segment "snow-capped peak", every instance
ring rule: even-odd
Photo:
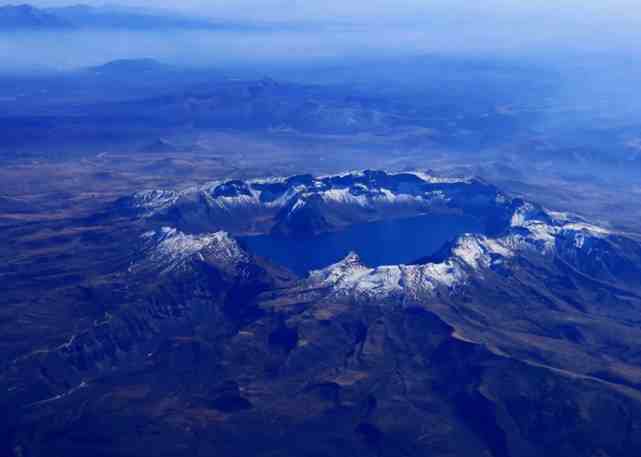
[[[321,284],[323,286],[330,287],[339,295],[353,294],[357,296],[380,296],[401,291],[401,268],[397,266],[371,268],[363,265],[359,256],[352,252],[342,260],[324,269],[311,272],[309,278],[312,282]]]
[[[309,280],[327,286],[331,286],[336,294],[356,297],[400,295],[419,296],[433,295],[440,288],[453,289],[468,282],[473,277],[482,278],[496,266],[519,255],[525,251],[544,256],[557,256],[557,243],[571,239],[575,249],[582,250],[588,238],[601,238],[612,234],[608,230],[585,223],[580,223],[570,217],[559,220],[533,205],[526,204],[516,210],[512,220],[511,229],[498,236],[493,238],[477,234],[469,234],[459,237],[451,247],[449,257],[440,262],[417,265],[400,265],[371,268],[364,265],[356,254],[352,253],[340,262],[310,274]]]
[[[511,257],[513,252],[498,241],[475,235],[466,235],[458,240],[452,249],[452,255],[443,262],[418,265],[394,265],[371,268],[364,265],[358,255],[352,252],[344,259],[324,269],[310,272],[309,281],[330,287],[339,295],[351,295],[355,297],[380,297],[399,294],[417,295],[420,291],[432,293],[439,288],[452,288],[465,282],[472,272],[478,273],[489,267],[500,257]]]
[[[142,209],[144,218],[150,216],[175,204],[178,199],[180,194],[177,192],[169,190],[149,190],[138,192],[132,195],[129,205],[134,208]]]
[[[187,218],[207,218],[206,222],[199,219],[200,226],[209,226],[213,229],[228,229],[224,221],[238,213],[244,217],[244,212],[251,208],[253,215],[261,211],[260,219],[275,217],[284,207],[293,212],[304,206],[309,199],[316,198],[326,206],[347,206],[371,209],[399,205],[415,208],[415,213],[420,213],[435,205],[445,205],[449,200],[447,186],[472,185],[473,180],[466,178],[438,178],[423,172],[409,172],[389,173],[381,171],[364,171],[318,177],[300,175],[283,178],[255,179],[245,181],[235,180],[214,182],[198,187],[192,187],[179,192],[159,190],[143,191],[123,200],[122,206],[140,213],[143,217],[156,216],[165,217],[170,209],[178,207],[181,215]],[[493,191],[492,186],[486,186],[489,193]]]
[[[170,271],[182,266],[190,259],[196,258],[220,264],[234,264],[248,257],[237,243],[228,233],[221,231],[215,233],[196,235],[186,234],[171,227],[163,227],[158,230],[145,233],[142,237],[148,245],[149,253],[147,260],[157,266],[161,266],[164,271]]]

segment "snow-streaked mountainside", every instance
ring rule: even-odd
[[[319,177],[308,175],[299,175],[290,177],[259,179],[244,181],[236,180],[209,183],[201,187],[193,187],[181,192],[162,190],[155,190],[138,192],[121,203],[133,209],[137,210],[145,217],[153,217],[199,198],[212,209],[231,212],[240,208],[253,207],[280,209],[286,208],[290,214],[302,209],[313,196],[317,196],[327,203],[364,206],[385,203],[400,203],[414,201],[430,202],[445,198],[444,187],[460,184],[470,185],[481,182],[466,178],[456,179],[438,178],[421,172],[407,173],[389,173],[366,170],[366,171]]]
[[[243,252],[234,239],[225,232],[217,232],[209,234],[193,235],[180,232],[174,228],[164,227],[150,231],[142,235],[149,253],[144,262],[153,264],[156,268],[160,267],[163,271],[168,272],[183,267],[193,258],[202,261],[206,259],[222,268],[236,265],[242,261],[247,260],[247,255]]]
[[[117,205],[119,211],[164,223],[187,232],[197,233],[224,230],[234,234],[254,234],[272,231],[287,234],[309,234],[338,229],[360,222],[368,222],[390,218],[440,213],[465,213],[487,220],[489,232],[499,231],[509,222],[515,203],[493,186],[480,180],[469,178],[454,179],[442,178],[419,172],[390,173],[368,170],[331,176],[315,177],[308,175],[245,181],[236,180],[212,183],[178,192],[162,190],[143,191],[119,201]]]
[[[309,280],[332,288],[336,294],[382,298],[400,295],[416,298],[436,295],[439,290],[451,291],[471,280],[482,280],[487,273],[501,270],[510,259],[526,256],[536,256],[548,261],[558,258],[570,263],[579,270],[589,270],[599,278],[609,274],[608,265],[600,255],[607,256],[607,260],[620,264],[625,263],[625,252],[622,246],[626,241],[635,245],[639,255],[639,244],[603,228],[586,223],[579,218],[564,214],[553,214],[538,210],[534,211],[535,206],[525,203],[515,211],[509,228],[500,236],[490,237],[479,234],[467,234],[457,239],[448,249],[442,259],[429,259],[414,265],[395,265],[370,268],[362,264],[357,254],[352,253],[343,260],[322,270],[312,272]],[[628,270],[641,273],[638,265],[631,261]],[[611,250],[598,252],[597,245],[608,245]],[[590,258],[581,262],[575,260],[580,257]]]
[[[472,178],[442,179],[423,173],[389,173],[377,171],[366,171],[323,177],[302,176],[244,181],[219,182],[181,192],[165,191],[142,192],[120,202],[120,206],[133,210],[147,223],[160,225],[144,235],[152,246],[148,260],[173,270],[190,259],[208,257],[221,265],[248,259],[232,236],[249,232],[276,230],[287,235],[339,229],[353,223],[389,218],[450,212],[477,216],[485,221],[485,232],[465,234],[432,258],[422,259],[419,252],[414,265],[394,265],[372,268],[363,264],[355,253],[322,270],[312,272],[308,281],[329,287],[337,294],[378,298],[399,295],[417,297],[434,295],[505,270],[513,259],[534,257],[547,261],[561,260],[578,271],[600,280],[641,280],[641,245],[634,239],[588,223],[578,216],[548,211],[534,203],[512,198],[489,184]]]

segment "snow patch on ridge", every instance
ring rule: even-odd
[[[339,295],[380,296],[385,296],[402,290],[401,284],[401,268],[397,266],[370,268],[362,264],[358,255],[352,252],[343,260],[324,269],[311,272],[309,280],[334,289]]]
[[[191,201],[200,195],[210,207],[225,210],[252,206],[276,209],[285,208],[293,198],[308,197],[317,193],[326,203],[355,204],[361,206],[366,206],[377,203],[421,202],[428,203],[434,200],[447,200],[443,191],[428,188],[430,185],[464,183],[471,184],[473,180],[469,178],[444,178],[432,176],[424,172],[412,172],[392,173],[365,171],[360,171],[319,177],[301,176],[256,179],[244,181],[214,181],[199,187],[191,187],[182,191],[151,190],[135,193],[128,203],[132,208],[142,210],[145,217],[161,214],[182,201]],[[416,183],[401,182],[395,192],[377,183],[379,179],[400,177],[401,176],[418,178]],[[279,190],[270,189],[271,185]]]
[[[170,227],[163,227],[158,230],[145,233],[142,237],[152,244],[150,248],[149,260],[155,265],[162,265],[164,272],[170,271],[182,266],[189,260],[195,258],[212,261],[221,264],[235,264],[242,260],[246,259],[247,256],[234,239],[228,234],[222,231],[210,234],[196,235],[186,234]]]
[[[149,217],[160,211],[161,211],[170,207],[177,202],[180,195],[178,192],[166,190],[150,190],[146,191],[141,191],[134,194],[133,193],[131,205],[134,208],[144,209],[143,217]]]
[[[395,265],[372,268],[363,265],[357,254],[352,253],[341,261],[324,269],[311,272],[308,280],[332,288],[337,295],[346,295],[382,298],[386,296],[402,294],[432,293],[439,288],[453,288],[467,280],[472,272],[491,267],[498,257],[510,257],[514,253],[498,241],[481,236],[468,235],[459,239],[452,251],[452,256],[443,262],[420,265]]]
[[[597,236],[602,237],[611,235],[613,233],[609,230],[601,227],[586,223],[575,223],[577,222],[563,225],[563,230],[569,230],[582,232],[586,232],[593,236]]]
[[[449,257],[442,262],[413,265],[384,266],[376,268],[370,268],[363,265],[357,255],[352,254],[341,262],[310,274],[309,280],[332,287],[337,295],[376,297],[380,298],[391,295],[400,295],[419,296],[432,295],[440,288],[455,288],[466,283],[473,277],[481,278],[495,266],[526,251],[546,256],[556,255],[556,246],[560,237],[573,237],[575,249],[582,249],[589,237],[607,237],[612,233],[608,230],[582,222],[568,215],[562,219],[546,212],[529,203],[525,203],[514,211],[509,229],[501,236],[494,238],[470,234],[460,237],[453,246]]]
[[[437,183],[468,183],[472,182],[472,177],[440,177],[421,171],[404,171],[402,172],[385,172],[389,176],[408,175],[412,175],[420,179],[425,182],[434,184]],[[370,170],[353,170],[340,173],[319,176],[315,179],[321,180],[335,178],[358,177],[365,177]],[[280,178],[284,180],[288,178]]]

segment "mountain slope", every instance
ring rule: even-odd
[[[597,227],[575,216],[550,212],[533,203],[510,197],[487,183],[472,179],[443,180],[427,174],[368,171],[316,178],[311,176],[217,183],[184,191],[143,192],[121,201],[93,221],[99,231],[118,225],[125,234],[116,236],[106,249],[121,249],[125,258],[73,304],[78,309],[104,303],[104,314],[73,329],[64,344],[39,346],[6,362],[0,374],[0,411],[8,455],[275,455],[450,456],[454,455],[525,456],[637,456],[641,450],[641,350],[641,242],[634,236]],[[486,231],[461,236],[434,256],[408,265],[368,267],[355,254],[300,279],[245,250],[234,239],[233,234],[303,226],[305,230],[277,230],[284,236],[306,236],[319,230],[337,230],[356,222],[444,211],[486,216]],[[311,207],[292,223],[297,208]],[[172,222],[191,230],[169,227]]]
[[[509,199],[493,186],[476,179],[445,179],[422,173],[389,173],[367,170],[362,172],[316,178],[309,175],[302,175],[286,178],[260,179],[246,182],[240,181],[217,182],[179,192],[157,190],[140,192],[119,201],[115,209],[116,213],[137,215],[151,221],[160,221],[187,231],[225,230],[236,234],[273,232],[302,235],[337,229],[359,222],[370,222],[392,217],[403,217],[432,213],[463,213],[483,219],[488,233],[500,231],[508,224],[518,200]]]

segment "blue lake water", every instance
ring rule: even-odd
[[[483,232],[483,224],[477,218],[455,215],[432,215],[403,219],[396,219],[352,226],[344,230],[306,238],[288,238],[280,236],[264,235],[239,238],[252,253],[266,258],[300,275],[306,275],[309,271],[322,268],[341,260],[351,251],[357,252],[364,263],[370,266],[390,265],[408,263],[433,254],[446,243],[465,233]]]

